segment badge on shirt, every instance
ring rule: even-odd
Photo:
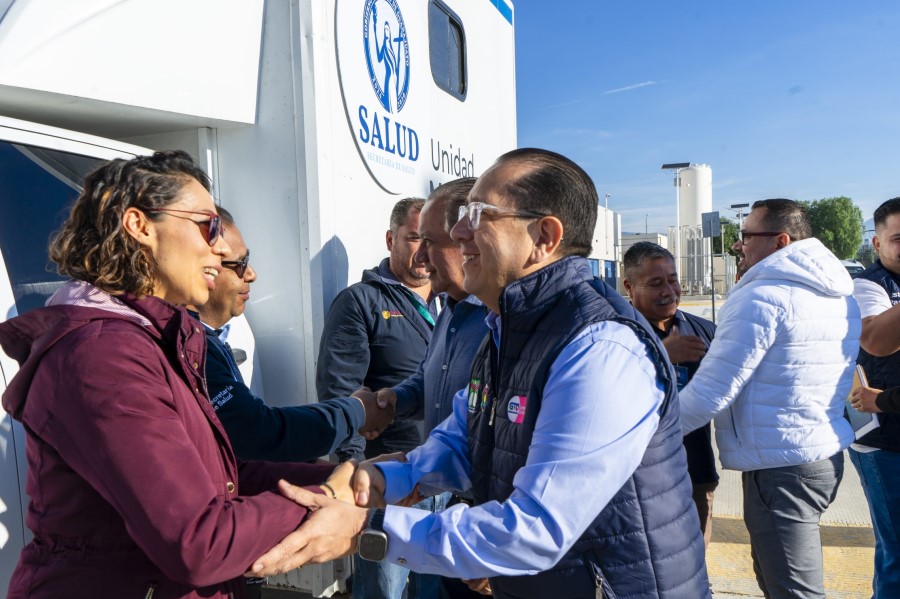
[[[513,396],[509,401],[507,408],[507,416],[511,423],[518,424],[523,424],[526,411],[527,397],[525,396]]]
[[[382,317],[386,320],[393,318],[403,317],[403,314],[401,312],[394,310],[383,310],[382,313]]]
[[[675,365],[674,367],[676,375],[677,388],[679,392],[687,385],[689,378],[688,372],[688,368],[684,366],[679,365]]]
[[[478,396],[481,385],[481,379],[471,379],[469,384],[468,393],[468,413],[474,413],[478,404]]]

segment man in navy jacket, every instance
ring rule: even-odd
[[[199,308],[199,319],[205,326],[207,342],[206,375],[209,394],[217,416],[225,428],[238,458],[277,461],[309,461],[328,454],[359,431],[380,432],[392,421],[392,413],[378,409],[374,402],[349,396],[337,399],[333,402],[284,407],[272,407],[253,394],[243,380],[230,347],[219,338],[219,330],[231,319],[243,313],[250,294],[250,286],[257,278],[255,270],[249,264],[249,251],[230,214],[220,206],[219,214],[227,229],[231,253],[226,256],[207,304]]]
[[[667,249],[650,242],[638,242],[630,247],[623,257],[625,277],[623,284],[633,305],[649,322],[652,328],[662,341],[675,370],[678,389],[682,389],[694,375],[714,336],[715,324],[710,321],[679,310],[681,289],[674,257]],[[707,424],[685,435],[683,439],[692,486],[693,500],[698,513],[706,547],[711,542],[713,499],[719,478],[715,466],[715,457],[712,446],[711,426]]]

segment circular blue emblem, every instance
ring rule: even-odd
[[[376,96],[384,109],[391,113],[400,112],[404,106],[408,95],[410,68],[407,32],[397,0],[366,0],[364,8],[363,25],[363,46],[370,81]]]

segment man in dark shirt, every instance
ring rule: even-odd
[[[328,403],[283,407],[270,407],[252,393],[243,380],[229,346],[219,338],[218,331],[233,318],[243,313],[250,296],[250,286],[257,278],[256,272],[249,264],[249,251],[230,214],[219,206],[218,212],[226,228],[231,253],[224,257],[222,270],[217,277],[207,303],[194,312],[205,326],[207,341],[206,373],[208,390],[213,406],[229,437],[238,458],[277,461],[309,461],[330,453],[357,432],[380,432],[392,421],[392,412],[379,409],[375,403],[364,398],[344,397]]]
[[[677,310],[682,292],[673,255],[667,250],[651,242],[639,242],[629,247],[624,257],[625,289],[635,308],[650,322],[651,327],[659,335],[675,369],[679,391],[683,388],[696,372],[715,332],[715,325],[708,320]],[[687,456],[688,469],[693,489],[693,499],[698,511],[706,547],[711,540],[713,499],[718,480],[711,440],[711,426],[707,425],[685,435],[683,441]]]

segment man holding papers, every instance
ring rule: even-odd
[[[825,599],[819,519],[833,500],[843,473],[843,451],[853,440],[853,430],[842,414],[850,391],[860,331],[859,309],[852,297],[853,283],[840,261],[812,235],[804,206],[786,198],[756,201],[733,248],[740,256],[738,269],[742,276],[720,313],[717,332],[700,367],[680,395],[684,433],[699,428],[715,417],[716,439],[723,468],[742,471],[745,522],[751,539],[751,553],[758,584],[768,599]]]
[[[879,258],[854,280],[854,294],[863,318],[858,362],[863,368],[873,389],[862,389],[855,392],[862,407],[870,411],[880,410],[878,417],[880,426],[858,440],[850,449],[851,460],[859,472],[870,508],[876,540],[873,588],[875,599],[900,597],[900,542],[897,537],[900,526],[900,417],[895,399],[893,413],[889,413],[888,395],[896,397],[897,391],[890,388],[900,386],[900,198],[894,198],[883,203],[874,213],[875,231],[873,244]],[[892,391],[878,394],[882,388]]]

